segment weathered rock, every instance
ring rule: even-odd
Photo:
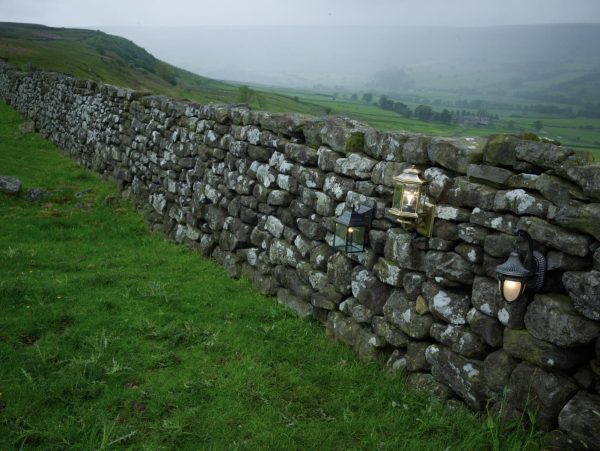
[[[591,197],[595,199],[600,199],[600,164],[588,164],[578,166],[566,166],[561,168],[561,172],[572,181],[581,187],[583,190],[584,195]]]
[[[467,314],[471,307],[469,295],[458,292],[453,292],[449,290],[442,289],[434,283],[426,281],[423,285],[423,294],[429,305],[429,308],[433,315],[451,324],[458,325],[462,325],[467,323]]]
[[[366,180],[371,178],[372,170],[377,161],[358,153],[351,153],[347,158],[343,158],[336,161],[335,172],[345,175],[354,179]]]
[[[385,367],[388,373],[395,373],[404,370],[406,366],[406,360],[404,356],[406,351],[397,349],[392,352],[389,358],[386,362]]]
[[[438,201],[447,197],[446,191],[452,184],[452,177],[450,172],[436,167],[429,167],[423,173],[423,178],[429,182],[427,186],[429,195]]]
[[[451,139],[443,138],[433,138],[430,143],[428,149],[428,157],[432,162],[437,163],[443,167],[459,173],[465,174],[470,164],[478,163],[482,160],[485,141],[480,138],[455,138]]]
[[[298,297],[292,294],[289,290],[285,289],[278,289],[277,292],[277,299],[279,303],[286,306],[295,312],[299,317],[303,318],[308,318],[312,316],[314,310],[313,306],[309,303],[304,301]]]
[[[0,176],[0,193],[11,194],[16,194],[20,191],[22,183],[20,179],[10,176]]]
[[[376,345],[381,343],[380,338],[373,334],[366,331],[356,322],[352,319],[339,312],[330,312],[327,320],[326,327],[335,339],[340,341],[352,347],[361,359],[366,360],[372,360],[376,357],[377,351]]]
[[[508,166],[512,166],[516,161],[516,147],[519,142],[519,139],[510,135],[491,135],[488,139],[483,152],[483,158],[486,163],[496,164],[500,164]]]
[[[568,232],[557,226],[553,225],[542,219],[533,217],[524,217],[519,220],[517,228],[528,232],[534,240],[543,244],[571,255],[585,257],[589,252],[589,247],[591,240],[589,236]]]
[[[551,201],[556,205],[561,206],[567,205],[572,198],[579,199],[583,199],[584,197],[583,193],[579,187],[561,178],[548,174],[540,174],[535,183],[535,188],[547,199]]]
[[[565,287],[571,299],[576,310],[586,317],[593,320],[600,320],[600,271],[593,270],[588,272],[579,272],[575,271],[565,272],[562,279]]]
[[[577,271],[591,267],[591,258],[587,257],[584,258],[570,255],[555,250],[551,250],[546,253],[547,271],[553,271],[557,270],[568,271],[568,270]]]
[[[573,154],[572,150],[549,143],[543,143],[532,141],[521,141],[516,147],[516,153],[517,159],[531,163],[542,168],[555,169],[559,167],[569,156]]]
[[[365,323],[370,324],[372,319],[375,315],[375,312],[371,310],[363,304],[359,303],[357,299],[353,297],[351,297],[342,302],[339,306],[340,311],[350,316],[358,323]]]
[[[484,361],[484,375],[486,384],[494,390],[500,391],[509,385],[510,377],[517,363],[508,353],[501,349],[488,355]]]
[[[470,357],[479,358],[484,356],[488,348],[483,341],[466,326],[459,326],[446,324],[434,323],[430,329],[430,335],[439,342],[447,346],[453,351],[466,357]]]
[[[430,327],[433,322],[432,316],[428,314],[424,315],[419,315],[415,308],[415,302],[409,300],[403,290],[393,290],[386,302],[383,308],[384,318],[390,323],[400,328],[404,333],[413,338],[420,339],[428,336]]]
[[[428,163],[428,155],[427,151],[431,138],[426,136],[411,136],[405,142],[402,149],[402,155],[404,160],[410,163],[417,164]]]
[[[279,219],[274,216],[268,216],[264,227],[266,231],[276,238],[281,238],[284,228],[283,223]]]
[[[456,241],[459,239],[458,234],[458,224],[449,221],[437,219],[434,223],[433,228],[433,236],[441,238],[448,241]]]
[[[272,190],[268,195],[267,201],[268,205],[277,206],[289,206],[292,200],[292,196],[289,192],[281,190]]]
[[[376,314],[381,314],[383,311],[383,307],[390,293],[391,288],[378,280],[374,275],[364,268],[357,266],[352,273],[352,278],[351,287],[353,296],[362,304],[367,307]]]
[[[472,308],[467,315],[467,319],[471,329],[483,339],[489,346],[497,348],[502,346],[503,342],[503,330],[501,325],[498,320],[487,315],[486,315],[475,308]]]
[[[48,192],[42,189],[38,188],[31,188],[27,190],[25,197],[27,201],[34,202],[38,201],[44,198],[48,195]],[[104,204],[106,204],[106,199],[105,197]]]
[[[310,147],[304,145],[292,143],[288,143],[285,147],[286,156],[291,160],[299,163],[306,166],[316,166],[318,161],[318,155],[316,150]]]
[[[335,164],[337,160],[343,157],[343,154],[334,151],[326,147],[322,146],[318,150],[318,167],[323,171],[333,171],[335,168]]]
[[[471,215],[471,211],[468,209],[458,208],[453,206],[447,205],[436,205],[435,209],[435,217],[440,219],[463,222],[468,221]]]
[[[469,180],[476,182],[482,182],[486,184],[500,188],[506,185],[507,181],[514,174],[510,171],[502,168],[480,164],[473,164],[468,166],[467,171],[467,176]]]
[[[467,223],[463,223],[458,225],[458,230],[459,238],[468,243],[479,245],[483,245],[485,239],[489,232],[487,228]]]
[[[427,275],[431,278],[442,277],[452,281],[467,285],[472,283],[474,275],[472,271],[471,264],[458,254],[453,252],[428,251],[426,255],[425,260],[425,266]]]
[[[483,260],[483,249],[481,246],[464,243],[460,243],[454,247],[454,251],[465,259],[468,263],[473,264],[480,264]]]
[[[444,400],[450,398],[453,393],[451,389],[434,378],[431,374],[425,373],[412,373],[407,376],[406,383],[407,387],[413,390],[422,391],[432,394],[436,397]]]
[[[474,208],[470,217],[470,222],[476,224],[502,232],[507,234],[511,234],[515,232],[518,220],[516,216],[508,214],[499,214],[494,212],[486,211],[477,207]]]
[[[407,346],[407,351],[405,355],[406,363],[406,370],[410,372],[422,371],[426,371],[430,369],[430,366],[425,356],[426,349],[431,345],[431,343],[425,342],[420,342],[410,341]]]
[[[535,196],[522,189],[514,189],[516,190],[504,191],[500,191],[496,193],[494,201],[494,209],[497,210],[504,211],[508,210],[519,215],[530,215],[542,217],[546,217],[550,203],[546,200]]]
[[[269,257],[272,264],[276,265],[281,264],[296,268],[295,267],[301,259],[301,257],[298,252],[294,246],[284,241],[279,239],[275,239],[272,243],[269,250]]]
[[[338,201],[346,198],[348,191],[352,191],[355,185],[355,181],[350,178],[340,176],[332,173],[333,174],[328,174],[325,178],[323,186],[323,190],[325,194]]]
[[[401,269],[394,263],[390,261],[383,258],[379,258],[379,259],[373,268],[373,272],[376,277],[382,282],[389,285],[397,287],[401,287],[403,283],[403,278],[405,271]]]
[[[408,272],[403,276],[402,283],[407,296],[411,300],[415,300],[416,302],[417,297],[421,294],[422,286],[426,279],[425,275],[421,273],[413,272]]]
[[[580,390],[564,407],[560,412],[558,419],[558,423],[561,430],[567,433],[584,445],[586,449],[600,449],[600,436],[597,431],[600,431],[600,396],[596,395]]]
[[[496,192],[493,188],[483,185],[470,182],[465,177],[456,177],[452,186],[448,191],[448,200],[450,204],[459,207],[477,207],[486,210],[492,210],[494,207],[494,203]]]
[[[555,426],[560,412],[569,399],[577,390],[577,386],[569,377],[555,373],[547,372],[526,362],[521,362],[514,370],[511,375],[509,389],[509,404],[524,412],[526,410],[533,412],[537,418],[536,425],[544,430],[552,430]]]
[[[351,293],[352,271],[352,262],[344,255],[340,253],[337,253],[327,261],[327,273],[330,281],[337,291],[347,295]]]
[[[399,174],[400,174],[407,168],[411,166],[407,163],[400,163],[394,162],[382,161],[379,162],[373,167],[371,180],[374,184],[387,186],[388,187],[394,187],[393,178]]]
[[[384,317],[380,316],[374,316],[372,322],[373,329],[374,333],[383,338],[391,345],[397,347],[406,347],[410,340],[408,336],[399,329],[386,321]]]
[[[512,250],[515,240],[516,239],[514,235],[509,235],[502,233],[493,233],[486,236],[484,240],[484,249],[485,253],[493,257],[503,257],[505,258],[509,256]]]
[[[576,366],[586,359],[588,353],[582,352],[575,353],[568,349],[561,348],[553,344],[538,339],[525,330],[519,330],[507,328],[504,332],[504,350],[512,356],[529,362],[547,369],[569,369]]]
[[[428,347],[426,351],[426,358],[431,367],[431,372],[436,379],[446,384],[464,400],[471,408],[480,409],[484,404],[489,392],[485,385],[483,374],[483,363],[476,360],[468,359],[453,352],[443,346],[434,344]]]
[[[529,332],[536,338],[550,342],[562,347],[571,347],[576,345],[589,343],[600,334],[600,323],[581,316],[575,309],[569,298],[565,295],[559,294],[537,294],[528,308],[525,318],[525,324]]]
[[[590,234],[600,241],[600,203],[592,203],[594,204],[576,205],[564,205],[548,217],[559,225],[568,229],[584,232]]]
[[[314,221],[310,219],[298,218],[297,221],[298,228],[303,235],[312,240],[323,240],[325,237],[327,232],[324,226],[319,223]]]
[[[413,236],[411,233],[399,228],[392,228],[387,231],[387,238],[384,251],[385,258],[396,262],[400,268],[418,270],[425,270],[425,252],[418,250],[413,244]]]

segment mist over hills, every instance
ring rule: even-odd
[[[382,91],[394,91],[387,86],[385,72],[405,79],[396,89],[435,90],[490,90],[531,91],[565,89],[573,91],[570,95],[577,97],[577,88],[587,88],[587,92],[580,93],[581,100],[600,100],[600,90],[590,89],[590,85],[600,87],[600,24],[558,24],[463,28],[441,27],[276,27],[109,27],[104,30],[133,40],[158,57],[178,66],[213,78],[292,87],[310,88],[316,85],[354,89],[378,89]]]

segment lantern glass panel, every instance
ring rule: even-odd
[[[350,227],[337,223],[335,228],[334,245],[334,249],[343,250],[347,253],[359,252],[363,252],[364,250],[366,227],[349,226]]]
[[[514,302],[519,298],[523,291],[524,285],[521,280],[505,279],[500,282],[500,290],[503,297],[507,302]]]

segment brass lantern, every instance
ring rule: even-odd
[[[519,230],[516,236],[523,238],[527,242],[528,250],[523,264],[519,255],[518,238],[513,244],[513,248],[507,261],[496,267],[496,271],[499,282],[499,289],[504,300],[508,302],[513,302],[519,299],[527,289],[533,292],[540,290],[543,285],[545,280],[546,264],[546,260],[543,254],[533,249],[533,241],[530,235],[523,230]]]
[[[359,205],[356,210],[346,211],[340,216],[334,219],[335,223],[334,249],[343,251],[349,253],[363,252],[365,248],[367,229],[371,225],[372,209],[364,205]]]
[[[388,209],[388,213],[398,222],[408,229],[414,229],[422,235],[427,236],[431,236],[434,218],[434,205],[429,201],[423,189],[426,183],[420,176],[420,171],[414,167],[403,170],[403,173],[393,178],[395,185],[392,208]]]

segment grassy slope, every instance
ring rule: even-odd
[[[121,200],[113,187],[59,154],[53,145],[35,135],[17,133],[20,116],[0,102],[0,173],[21,177],[26,188],[43,187],[50,195],[38,203],[0,194],[0,362],[0,449],[24,448],[59,449],[113,449],[126,446],[137,449],[447,449],[537,449],[540,437],[517,428],[502,426],[490,417],[485,423],[465,411],[454,411],[422,394],[406,391],[401,377],[384,375],[379,365],[357,362],[349,350],[328,340],[318,324],[300,320],[271,299],[263,297],[244,280],[230,280],[221,268],[186,248],[165,242],[163,238],[149,233],[142,218]]]

